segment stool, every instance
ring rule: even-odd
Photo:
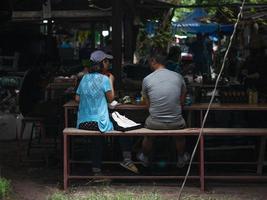
[[[28,123],[32,123],[32,125],[29,142],[28,141],[27,156],[31,155],[30,154],[31,147],[32,148],[39,148],[41,147],[40,144],[42,138],[45,138],[45,133],[44,122],[43,118],[33,117],[24,117],[22,120],[21,125],[20,136],[20,140],[23,140],[23,136],[25,131],[26,124]],[[39,145],[32,145],[33,139],[33,135],[35,131],[36,134],[36,128],[39,128],[38,141]]]

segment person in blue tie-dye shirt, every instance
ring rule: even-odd
[[[90,61],[91,65],[89,68],[89,73],[85,74],[82,79],[79,85],[77,90],[75,99],[79,102],[79,107],[77,119],[77,127],[81,129],[90,130],[97,130],[103,133],[113,130],[113,125],[109,117],[108,102],[111,102],[114,98],[114,89],[113,85],[114,77],[110,72],[107,76],[102,74],[104,68],[108,68],[109,63],[109,59],[113,58],[112,56],[105,53],[103,51],[97,50],[91,54]],[[92,137],[92,169],[93,173],[99,175],[101,171],[103,141],[103,137]],[[121,139],[124,161],[120,164],[124,167],[136,173],[139,171],[135,166],[131,160],[131,153],[129,147],[127,149],[123,148],[123,147],[131,145],[125,145],[125,138]]]

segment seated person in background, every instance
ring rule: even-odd
[[[149,63],[154,72],[149,75],[143,80],[142,89],[142,94],[146,101],[149,106],[149,110],[150,116],[146,119],[145,123],[145,127],[149,129],[168,130],[173,130],[182,129],[186,127],[185,119],[183,119],[181,105],[184,99],[186,91],[185,83],[183,77],[179,74],[169,70],[165,68],[164,63],[166,57],[161,49],[153,49],[149,57]],[[182,168],[185,164],[185,162],[189,160],[190,156],[188,153],[185,153],[185,137],[175,137],[176,142],[177,158],[177,166]],[[142,144],[142,153],[138,154],[137,158],[143,162],[144,166],[149,165],[149,156],[150,156],[153,144],[153,137],[145,137]]]
[[[101,74],[103,69],[104,68],[108,68],[109,63],[109,59],[114,58],[110,55],[106,54],[102,51],[96,51],[91,54],[90,59],[92,64],[89,68],[89,73],[85,74],[82,79],[79,85],[77,90],[75,99],[79,102],[79,107],[77,120],[77,124],[78,128],[88,130],[96,130],[102,133],[108,132],[113,130],[113,125],[109,117],[108,102],[111,102],[114,98],[114,86],[113,88],[114,76],[109,73],[109,77],[105,75]],[[101,172],[102,155],[103,145],[103,137],[92,137],[92,170],[95,175],[99,175]],[[120,164],[124,167],[136,173],[138,172],[138,170],[131,160],[131,145],[125,145],[125,141],[121,141],[121,145],[123,149],[123,155],[124,161]]]
[[[169,52],[167,58],[166,64],[166,68],[170,70],[178,73],[181,74],[182,71],[180,66],[181,54],[181,50],[179,46],[172,46],[171,48],[170,46]]]
[[[47,71],[46,66],[37,66],[30,69],[25,73],[21,86],[19,94],[19,105],[20,111],[24,117],[43,117],[46,122],[54,122],[58,121],[59,111],[60,113],[60,108],[57,104],[52,101],[44,101],[45,93],[45,89],[48,83],[51,78],[51,74]]]

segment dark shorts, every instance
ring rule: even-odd
[[[98,123],[94,121],[89,121],[91,122],[84,122],[79,124],[79,129],[88,130],[92,130],[99,131]]]
[[[181,119],[179,121],[175,122],[160,122],[151,118],[151,116],[150,116],[146,119],[145,123],[145,127],[149,129],[156,130],[173,130],[184,129],[186,126],[185,120],[181,117]]]

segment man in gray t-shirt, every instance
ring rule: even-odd
[[[183,77],[179,74],[175,72],[169,70],[165,68],[164,63],[166,56],[158,49],[151,52],[149,59],[149,63],[154,72],[144,78],[142,86],[142,94],[144,98],[149,106],[149,110],[150,116],[146,120],[145,127],[151,129],[163,130],[180,129],[185,128],[186,124],[182,116],[181,104],[182,104],[185,96],[186,90],[185,83]],[[184,152],[185,146],[185,137],[176,137],[176,141],[177,157],[178,159],[177,166],[182,168],[190,156]],[[149,137],[145,137],[143,141],[143,152],[137,155],[138,159],[143,161],[144,166],[148,164],[149,155],[151,152],[153,144],[153,138]]]
[[[185,92],[185,85],[183,77],[179,74],[175,72],[169,70],[162,66],[149,75],[143,80],[142,89],[142,93],[147,100],[149,100],[150,105],[149,106],[149,112],[152,119],[160,122],[173,123],[177,123],[182,121],[181,108],[181,97]]]

